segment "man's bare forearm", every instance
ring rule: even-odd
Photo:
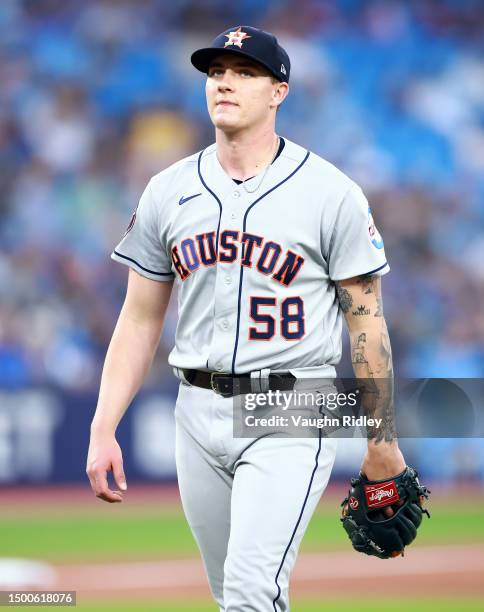
[[[97,409],[91,427],[92,433],[102,433],[113,434],[126,410],[139,389],[150,367],[160,339],[162,328],[172,289],[172,282],[159,283],[143,277],[130,269],[126,297],[107,352],[102,375]]]
[[[143,323],[130,316],[123,307],[121,312],[106,355],[102,374],[97,408],[91,427],[92,431],[114,433],[119,423],[131,402],[141,386],[150,368],[159,342],[162,326]]]
[[[391,442],[396,439],[393,398],[393,369],[390,343],[387,329],[383,318],[380,330],[370,325],[367,331],[360,331],[350,334],[351,346],[351,357],[355,376],[361,380],[364,391],[362,395],[362,406],[366,416],[376,419],[383,419],[378,427],[367,427],[368,439],[377,443],[382,441]]]
[[[115,437],[116,428],[144,380],[149,370],[160,339],[162,328],[172,289],[172,282],[158,282],[142,276],[131,269],[128,276],[128,285],[126,295],[107,353],[102,374],[97,409],[91,425],[91,434],[86,469],[92,488],[98,498],[110,503],[121,502],[127,486],[123,467],[122,452]],[[119,490],[112,490],[108,484],[107,473],[112,471]]]
[[[366,416],[382,420],[379,427],[367,427],[368,440],[377,445],[380,441],[393,442],[396,438],[393,398],[393,367],[390,340],[383,312],[380,280],[376,277],[362,277],[351,284],[336,283],[339,300],[348,324],[350,335],[352,364],[356,378],[360,379],[364,391],[362,395],[362,407]]]

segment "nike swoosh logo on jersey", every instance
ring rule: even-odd
[[[199,196],[203,194],[200,193],[186,197],[181,197],[178,203],[179,205],[183,205],[184,204],[190,200]]]

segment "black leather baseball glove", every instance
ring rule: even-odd
[[[393,478],[380,481],[369,481],[364,474],[360,473],[359,478],[351,478],[351,487],[347,496],[341,504],[343,508],[341,520],[355,550],[384,559],[403,555],[405,546],[409,545],[415,538],[424,513],[430,518],[428,510],[423,507],[423,501],[429,497],[430,491],[419,483],[417,471],[407,466],[405,470]],[[392,508],[393,516],[387,516],[392,513],[384,508]]]

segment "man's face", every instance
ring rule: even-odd
[[[281,94],[277,93],[280,88],[285,92],[287,86],[273,81],[269,72],[262,66],[248,58],[227,54],[222,54],[214,59],[209,68],[206,86],[207,105],[210,117],[215,127],[227,132],[235,132],[248,127],[266,122],[276,106]]]

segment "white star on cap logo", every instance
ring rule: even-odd
[[[242,44],[244,40],[252,37],[246,33],[241,31],[241,26],[235,31],[230,32],[224,35],[229,39],[225,43],[224,48],[230,45],[235,45],[242,49]]]

